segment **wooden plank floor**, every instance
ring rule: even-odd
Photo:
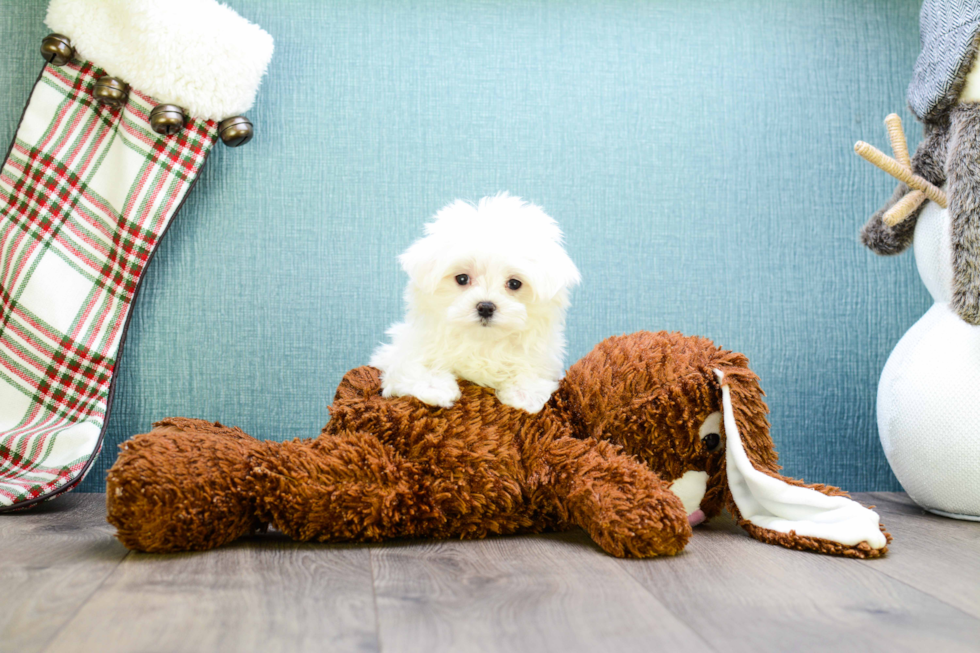
[[[896,539],[884,560],[856,561],[791,551],[755,542],[728,520],[697,529],[686,551],[673,559],[618,560],[604,554],[581,532],[491,539],[473,542],[396,542],[373,546],[297,544],[277,535],[260,536],[205,554],[151,555],[128,552],[116,541],[104,519],[104,496],[75,493],[32,511],[0,516],[0,652],[263,651],[505,651],[509,652],[638,651],[930,651],[980,651],[980,523],[955,521],[927,514],[898,493],[856,495],[876,507]]]

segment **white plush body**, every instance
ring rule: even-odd
[[[390,343],[378,347],[369,363],[381,370],[384,396],[413,396],[429,404],[450,407],[460,396],[457,378],[495,389],[501,402],[533,413],[540,410],[557,387],[564,370],[564,324],[570,288],[580,281],[579,273],[561,245],[561,233],[556,223],[540,208],[506,194],[481,200],[477,206],[458,201],[441,210],[426,227],[426,235],[415,243],[399,258],[410,278],[404,294],[407,310],[404,321],[389,328]],[[481,317],[478,307],[489,304],[493,306],[491,317]],[[515,281],[520,282],[517,290],[507,286]],[[458,283],[464,275],[468,283]]]
[[[977,419],[980,406],[980,327],[965,323],[950,307],[953,278],[949,212],[930,201],[922,210],[915,229],[913,245],[919,274],[935,302],[926,314],[908,330],[892,352],[881,374],[877,398],[877,415],[880,438],[891,468],[912,499],[921,506],[938,514],[980,521],[980,426]]]

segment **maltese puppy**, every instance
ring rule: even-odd
[[[428,404],[449,407],[460,397],[457,377],[495,389],[498,398],[505,404],[534,413],[541,409],[556,389],[563,374],[564,324],[570,289],[580,281],[580,273],[562,246],[562,234],[556,222],[537,206],[505,193],[480,200],[477,206],[458,200],[442,209],[425,227],[425,234],[398,258],[410,278],[404,294],[408,310],[404,321],[389,328],[390,343],[379,346],[369,364],[380,369],[384,397],[413,396]]]

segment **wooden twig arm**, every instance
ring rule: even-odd
[[[894,227],[912,215],[926,199],[931,199],[946,209],[948,201],[945,193],[925,179],[914,174],[901,118],[893,112],[884,119],[894,157],[889,157],[876,148],[862,141],[856,142],[854,149],[859,155],[913,189],[892,206],[882,217],[882,222],[889,227]]]
[[[882,217],[883,223],[889,227],[893,227],[908,218],[927,198],[924,192],[917,190],[912,190],[888,210]]]
[[[859,141],[854,145],[855,152],[876,166],[910,187],[924,193],[926,197],[943,207],[947,207],[948,201],[944,192],[923,178],[913,173],[911,168],[904,166],[894,159],[888,156],[873,146],[863,141]]]
[[[900,117],[897,114],[893,113],[885,117],[885,123],[894,157],[899,163],[911,170],[911,161],[906,138]]]

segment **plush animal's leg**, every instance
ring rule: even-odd
[[[674,555],[683,549],[692,533],[687,514],[681,501],[651,469],[626,454],[617,446],[605,441],[564,437],[555,441],[542,455],[536,469],[532,468],[532,474],[551,475],[554,491],[570,522],[586,530],[597,544],[607,552],[618,557],[651,557],[659,555]]]
[[[254,459],[250,474],[255,481],[263,512],[275,527],[297,540],[336,541],[375,541],[395,537],[417,537],[431,534],[442,518],[434,508],[424,487],[423,475],[418,465],[405,459],[370,432],[341,432],[312,441],[268,442]]]
[[[121,445],[119,456],[107,476],[107,520],[117,528],[117,538],[130,549],[151,552],[163,552],[212,549],[265,526],[257,514],[247,477],[249,455],[261,444],[240,430],[201,420],[175,418],[157,422],[149,433],[138,435]]]

